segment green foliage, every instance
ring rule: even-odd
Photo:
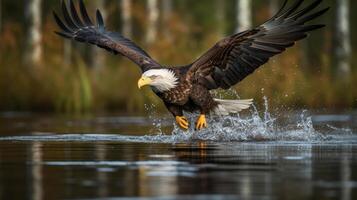
[[[64,111],[68,113],[81,113],[90,111],[92,109],[93,101],[92,87],[91,85],[89,73],[84,65],[80,64],[77,70],[64,75],[66,75],[66,79],[64,82],[65,84],[61,86],[58,85],[57,91],[54,95],[53,100],[55,107],[56,111]]]

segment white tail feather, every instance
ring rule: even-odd
[[[218,104],[214,112],[217,115],[224,115],[235,114],[243,110],[250,108],[250,107],[253,103],[253,99],[241,100],[227,100],[215,99],[215,100]]]

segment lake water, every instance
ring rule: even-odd
[[[105,116],[71,117],[17,113],[3,113],[0,117],[0,199],[8,200],[17,199],[120,199],[151,199],[243,199],[260,200],[281,199],[285,200],[296,199],[332,199],[353,200],[357,198],[357,117],[354,113],[340,114],[316,114],[305,112],[290,113],[275,119],[268,113],[260,113],[253,112],[240,117],[216,118],[210,120],[210,129],[196,133],[192,131],[184,133],[176,129],[171,131],[172,118],[158,118]]]

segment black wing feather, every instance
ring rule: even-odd
[[[70,29],[74,30],[80,28],[73,22],[72,18],[69,13],[68,10],[67,6],[64,0],[61,1],[62,3],[61,2],[62,6],[62,11],[64,18],[66,22],[66,23]]]
[[[71,15],[73,20],[77,27],[83,27],[84,25],[81,19],[79,18],[78,13],[73,2],[74,1],[70,1],[70,5]]]
[[[323,0],[317,0],[315,1],[310,5],[296,13],[288,18],[287,18],[288,20],[293,19],[295,20],[306,14],[312,10],[319,5],[322,1]]]
[[[53,17],[54,15],[55,20],[58,25],[62,30],[62,31],[68,33],[66,32],[70,32],[73,31],[69,29],[61,20],[55,12],[53,12]]]
[[[84,3],[83,0],[80,0],[79,2],[80,10],[82,18],[83,19],[86,26],[93,26],[93,23],[89,16]]]
[[[153,68],[161,68],[161,66],[155,61],[143,50],[138,46],[130,40],[124,37],[118,33],[106,31],[104,21],[101,12],[97,9],[96,16],[97,25],[94,25],[88,15],[86,9],[82,0],[79,1],[80,12],[82,21],[72,1],[70,0],[70,8],[67,7],[66,3],[62,0],[62,10],[64,18],[65,23],[61,20],[55,12],[53,14],[56,21],[61,30],[56,32],[55,33],[63,37],[75,40],[80,42],[84,42],[96,45],[101,48],[105,49],[115,54],[119,54],[127,57],[141,67],[141,71],[146,71]]]
[[[283,19],[283,20],[285,19],[293,13],[300,7],[304,0],[297,0],[291,7],[291,8],[286,11],[286,12],[282,14],[278,17],[276,18],[279,19]]]
[[[320,16],[329,10],[329,8],[326,8],[310,15],[306,16],[303,18],[299,20],[299,24],[303,24],[307,22],[315,19],[316,18]]]
[[[298,41],[307,37],[308,32],[324,27],[324,25],[304,25],[308,22],[325,13],[329,8],[324,9],[310,14],[323,0],[316,0],[301,10],[298,10],[304,1],[302,0],[296,0],[293,5],[286,10],[287,0],[286,0],[281,8],[276,15],[259,27],[227,37],[219,42],[190,66],[189,67],[189,77],[194,81],[204,85],[209,89],[215,89],[220,88],[227,89],[241,81],[265,63],[272,57],[283,52],[288,48],[292,46]]]
[[[99,30],[103,31],[105,30],[104,21],[101,13],[100,10],[97,10],[96,13],[96,15],[98,27]]]

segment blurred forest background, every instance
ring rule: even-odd
[[[159,101],[149,89],[142,91],[137,90],[137,81],[140,76],[139,68],[125,58],[112,55],[101,49],[65,40],[54,34],[56,27],[51,10],[60,11],[60,0],[26,0],[22,1],[0,0],[0,111],[34,111],[75,113],[109,111],[117,111],[129,113],[145,112],[145,103],[154,103],[162,107]],[[308,39],[303,41],[282,55],[274,58],[265,66],[245,80],[235,88],[242,98],[255,98],[259,104],[265,95],[270,99],[270,103],[277,107],[320,109],[352,109],[357,107],[357,48],[357,28],[356,24],[357,12],[352,12],[357,6],[357,1],[347,0],[324,0],[321,8],[330,6],[331,10],[316,22],[328,25],[325,29],[313,32]],[[190,63],[223,37],[260,24],[272,16],[282,5],[283,0],[94,0],[85,2],[93,19],[95,8],[99,8],[105,17],[107,29],[120,32],[133,40],[145,49],[159,62],[166,65],[180,65]]]

